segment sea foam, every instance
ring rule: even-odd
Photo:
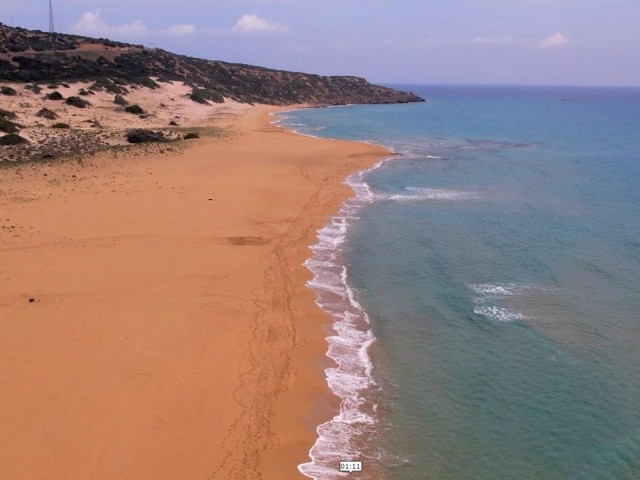
[[[466,200],[480,198],[479,194],[468,191],[462,191],[446,189],[426,188],[408,187],[404,190],[408,193],[394,194],[377,194],[377,200],[384,200],[400,202],[410,202],[431,201],[438,200],[443,201]]]
[[[475,314],[481,315],[489,320],[506,323],[525,320],[526,318],[521,312],[517,312],[500,305],[503,299],[517,295],[527,290],[540,288],[534,286],[516,283],[498,283],[496,284],[488,283],[482,284],[471,284],[467,287],[476,295],[472,298],[476,306],[473,310]]]
[[[376,414],[377,406],[372,398],[377,386],[372,374],[372,365],[368,352],[375,339],[370,327],[367,313],[356,299],[353,291],[348,284],[348,270],[343,261],[343,249],[349,223],[358,217],[354,214],[377,199],[363,178],[366,173],[382,165],[383,160],[368,170],[364,170],[351,175],[346,182],[355,192],[355,196],[344,202],[338,214],[331,219],[328,224],[317,232],[318,243],[311,247],[313,254],[304,264],[314,276],[307,284],[317,292],[316,303],[331,316],[334,334],[327,337],[328,347],[327,355],[336,365],[325,370],[327,382],[332,392],[340,398],[340,411],[333,418],[317,427],[318,438],[309,453],[311,461],[298,466],[299,471],[308,477],[320,480],[327,480],[346,477],[349,473],[339,472],[337,467],[341,461],[362,459],[363,454],[358,447],[376,432],[377,421]]]

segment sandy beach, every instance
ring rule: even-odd
[[[160,148],[102,152],[76,161],[56,161],[0,169],[0,424],[0,479],[273,479],[302,478],[295,467],[305,460],[316,435],[314,428],[337,408],[324,380],[327,318],[314,303],[314,293],[304,286],[311,274],[302,266],[318,230],[351,192],[342,182],[347,175],[388,155],[384,149],[368,145],[298,136],[271,124],[273,107],[235,105],[212,120],[198,117],[200,122],[219,125],[227,133]]]

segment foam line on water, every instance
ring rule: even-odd
[[[408,187],[405,189],[406,193],[395,194],[383,193],[376,194],[376,199],[380,201],[410,202],[433,201],[445,201],[468,200],[481,198],[481,196],[475,192],[444,189],[428,188]]]
[[[554,291],[552,289],[537,285],[517,283],[479,283],[466,285],[474,293],[473,300],[475,304],[474,313],[481,315],[490,320],[507,323],[517,321],[525,320],[528,318],[520,312],[511,310],[501,305],[504,299],[522,294],[529,291]]]
[[[316,291],[316,303],[331,316],[334,334],[326,338],[328,345],[327,355],[337,365],[324,370],[330,390],[340,398],[340,408],[337,415],[317,427],[318,438],[308,453],[311,461],[299,465],[298,470],[307,477],[319,480],[329,480],[346,477],[347,473],[338,472],[337,467],[340,461],[362,458],[356,440],[365,433],[375,431],[377,423],[376,405],[371,403],[370,394],[377,386],[372,374],[373,367],[368,351],[376,340],[370,328],[368,315],[356,298],[348,282],[348,270],[343,261],[343,248],[350,222],[357,218],[355,214],[365,206],[377,200],[369,186],[363,179],[368,172],[378,168],[388,159],[384,159],[369,169],[357,172],[345,181],[354,190],[355,195],[344,202],[339,212],[317,234],[317,243],[311,247],[313,254],[304,264],[314,275],[307,285]]]

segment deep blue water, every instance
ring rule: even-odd
[[[364,472],[351,474],[356,478],[421,479],[640,479],[640,89],[505,87],[404,86],[429,99],[423,104],[315,109],[288,113],[284,124],[308,134],[375,142],[392,147],[399,155],[363,177],[369,188],[359,206],[345,215],[346,237],[337,259],[346,266],[348,285],[368,316],[375,342],[368,352],[373,364],[373,380],[361,393],[369,399],[358,407],[375,417],[375,423],[363,425],[367,435],[354,435],[344,454],[364,461]],[[335,478],[328,469],[317,478]]]

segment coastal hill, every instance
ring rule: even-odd
[[[424,101],[419,96],[371,84],[362,78],[350,76],[325,76],[276,70],[261,67],[200,59],[171,53],[160,49],[74,35],[28,30],[0,24],[0,80],[14,82],[90,81],[101,80],[98,88],[111,88],[115,92],[121,90],[110,85],[141,85],[153,88],[158,82],[180,81],[198,90],[193,92],[197,99],[220,102],[225,98],[244,103],[257,103],[275,105],[310,104],[323,105],[408,103]]]

